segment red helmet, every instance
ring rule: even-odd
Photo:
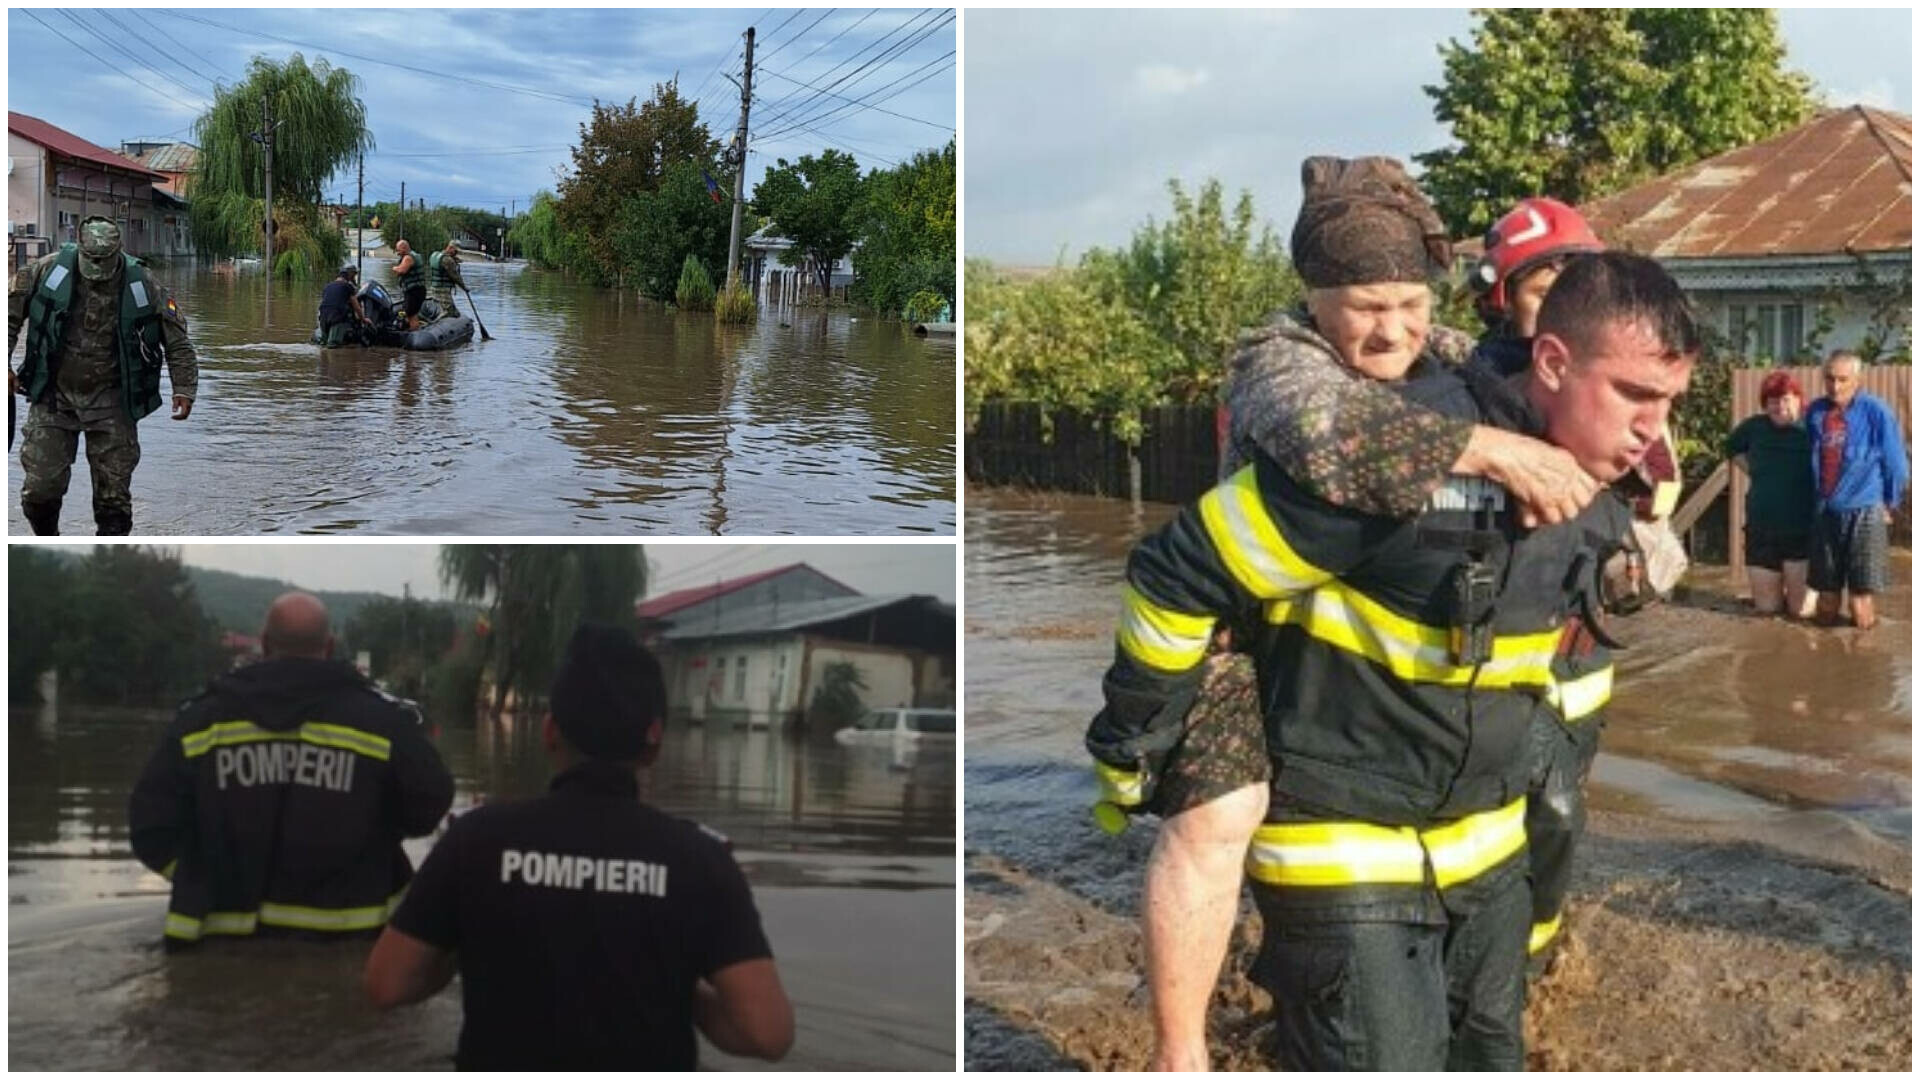
[[[1481,307],[1503,315],[1509,307],[1508,283],[1528,270],[1556,258],[1572,254],[1605,250],[1603,244],[1576,210],[1554,198],[1534,197],[1521,200],[1513,209],[1494,223],[1485,236],[1483,253],[1469,280],[1480,295]]]

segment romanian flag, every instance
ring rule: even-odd
[[[703,176],[710,199],[716,204],[720,204],[722,201],[720,190],[716,182],[707,171],[703,169]]]

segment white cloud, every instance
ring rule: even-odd
[[[1163,97],[1181,95],[1206,85],[1211,79],[1211,73],[1204,67],[1185,69],[1170,64],[1150,64],[1135,69],[1136,86],[1150,96]]]

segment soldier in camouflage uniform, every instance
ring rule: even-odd
[[[1221,476],[1232,475],[1258,452],[1281,464],[1299,484],[1329,502],[1376,514],[1412,517],[1451,473],[1486,476],[1511,490],[1539,522],[1553,523],[1573,518],[1600,490],[1564,450],[1512,432],[1452,419],[1410,404],[1363,372],[1365,341],[1331,341],[1306,308],[1275,315],[1268,326],[1243,336],[1228,379]],[[1239,860],[1266,811],[1270,764],[1254,668],[1247,658],[1222,650],[1212,656],[1179,744],[1168,755],[1151,800],[1165,821],[1148,871],[1146,932],[1158,1068],[1205,1069],[1204,1009],[1224,954],[1239,885]],[[1292,239],[1294,262],[1310,286],[1423,280],[1444,266],[1445,227],[1396,161],[1314,158],[1303,165],[1304,202]],[[1447,363],[1465,363],[1474,339],[1448,327],[1427,327],[1422,318],[1415,341],[1397,343]],[[1226,925],[1206,925],[1223,911]]]
[[[92,478],[95,522],[100,535],[125,535],[132,531],[131,477],[141,457],[136,422],[161,406],[159,367],[164,360],[172,383],[172,419],[183,420],[190,414],[197,391],[198,367],[184,317],[168,293],[137,259],[122,252],[119,226],[104,217],[90,217],[80,225],[80,240],[30,264],[15,275],[9,288],[9,357],[25,326],[28,342],[20,370],[9,370],[9,389],[32,402],[20,451],[22,512],[38,535],[58,534],[60,511],[82,435]]]

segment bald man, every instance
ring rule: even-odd
[[[419,314],[426,296],[426,269],[424,263],[412,250],[408,241],[403,239],[396,242],[395,251],[398,260],[392,269],[402,290],[403,300],[403,311],[408,321],[409,332],[420,328]]]
[[[191,946],[209,937],[295,936],[330,940],[368,937],[382,928],[413,873],[401,839],[430,833],[450,807],[454,785],[413,704],[384,694],[346,662],[331,659],[335,645],[325,604],[310,594],[291,591],[270,605],[261,634],[263,659],[217,678],[203,694],[185,703],[162,737],[132,793],[129,816],[135,856],[174,885],[163,934],[170,948]]]

